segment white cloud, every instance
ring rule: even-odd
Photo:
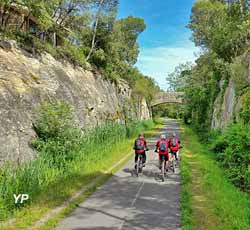
[[[145,48],[141,48],[140,54],[136,65],[140,70],[144,74],[153,77],[162,89],[167,89],[166,76],[170,73],[174,71],[175,67],[181,63],[192,62],[197,58],[195,54],[197,54],[199,50],[190,41],[190,45],[186,43],[182,48],[181,46],[175,47],[165,47]]]

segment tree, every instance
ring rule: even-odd
[[[91,46],[88,54],[86,58],[87,62],[89,60],[95,49],[96,45],[96,38],[97,32],[99,25],[99,23],[102,18],[113,19],[111,22],[115,20],[114,19],[116,15],[118,3],[118,0],[99,0],[95,2],[96,6],[96,12],[94,17],[93,28],[91,43]]]
[[[129,17],[122,19],[119,20],[114,23],[113,34],[112,32],[111,40],[109,48],[112,49],[113,54],[116,53],[115,56],[117,56],[128,64],[130,65],[134,65],[136,63],[139,52],[139,46],[137,42],[138,36],[145,30],[146,26],[143,19],[130,16]]]
[[[177,91],[182,91],[185,86],[185,82],[188,75],[190,75],[193,64],[190,62],[188,62],[184,64],[181,64],[175,68],[175,71],[169,74],[166,79],[169,86],[168,88],[170,91],[174,91],[179,92]]]

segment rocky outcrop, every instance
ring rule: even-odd
[[[236,101],[235,90],[233,80],[230,80],[228,85],[225,88],[225,80],[221,80],[220,85],[220,92],[215,101],[213,109],[212,123],[211,125],[213,129],[223,128],[227,126],[233,119],[234,112]]]
[[[220,81],[220,92],[217,97],[214,104],[213,108],[212,125],[211,123],[212,128],[225,128],[229,124],[234,121],[236,122],[240,121],[240,113],[242,109],[242,100],[245,94],[249,92],[250,82],[250,52],[246,51],[243,55],[236,57],[230,65],[230,73],[229,71],[230,79],[228,83],[225,79]]]
[[[104,80],[100,74],[95,74],[80,67],[75,67],[69,63],[55,60],[51,55],[44,53],[36,57],[18,48],[14,42],[9,42],[8,49],[4,49],[4,46],[0,46],[0,145],[0,163],[9,160],[17,162],[21,162],[36,158],[36,153],[29,147],[29,143],[35,135],[32,124],[36,108],[45,100],[62,100],[72,104],[76,111],[75,118],[80,127],[93,126],[108,119],[117,120],[122,120],[124,109],[129,110],[129,115],[134,119],[149,119],[150,115],[145,100],[140,103],[139,114],[129,108],[129,102],[131,98],[131,90],[125,81],[120,81],[117,85],[107,80]]]

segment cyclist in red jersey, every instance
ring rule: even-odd
[[[179,138],[177,136],[175,132],[173,132],[172,136],[169,141],[169,147],[171,151],[172,155],[173,156],[177,159],[175,160],[178,160],[179,156],[180,143],[181,143]]]
[[[134,143],[135,157],[135,166],[136,168],[136,164],[138,160],[140,153],[143,157],[143,167],[145,167],[146,159],[146,150],[148,150],[147,143],[145,139],[144,134],[139,134],[138,138],[136,139]]]
[[[157,141],[156,146],[155,152],[158,152],[159,154],[159,169],[162,170],[162,161],[165,161],[166,163],[166,169],[168,172],[169,164],[169,154],[168,150],[169,146],[168,147],[169,143],[165,135],[161,135],[161,136],[160,140]]]

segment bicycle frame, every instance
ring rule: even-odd
[[[175,154],[174,153],[171,153],[171,167],[172,167],[173,172],[175,172],[176,170],[175,168],[176,168],[176,157],[177,157],[177,155],[174,155],[178,153],[176,151]]]
[[[137,159],[136,168],[136,174],[138,178],[139,174],[139,173],[142,168],[142,154],[140,154],[139,157],[138,161]]]

